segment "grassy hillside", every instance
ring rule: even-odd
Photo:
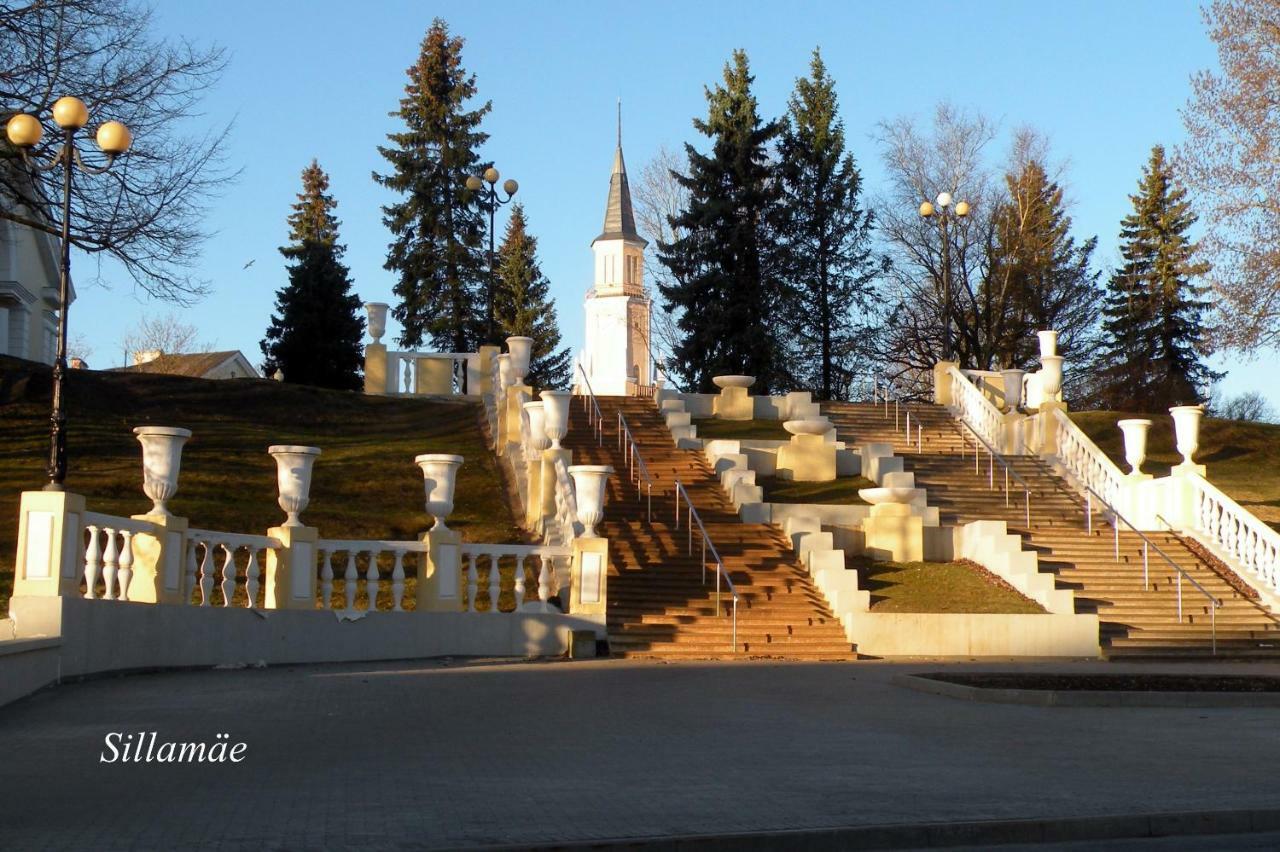
[[[1206,418],[1201,422],[1200,447],[1194,460],[1207,466],[1207,479],[1274,528],[1280,529],[1280,425],[1244,422]],[[1168,415],[1140,415],[1097,411],[1071,413],[1072,418],[1125,472],[1129,469],[1123,458],[1123,437],[1115,422],[1128,417],[1145,417],[1153,421],[1148,438],[1147,460],[1143,466],[1143,471],[1159,476],[1167,475],[1172,466],[1182,460],[1175,448],[1172,418]]]
[[[448,523],[470,541],[509,542],[522,540],[510,510],[494,456],[486,449],[476,404],[375,397],[246,379],[219,382],[166,376],[72,370],[68,383],[68,490],[87,496],[91,510],[123,515],[143,512],[151,506],[142,492],[141,449],[131,430],[138,425],[180,426],[194,432],[184,449],[178,495],[170,502],[171,510],[201,528],[260,533],[285,519],[276,502],[276,464],[265,450],[271,443],[313,445],[323,449],[315,465],[310,504],[302,518],[330,538],[413,538],[426,527],[423,478],[412,457],[423,452],[459,453],[467,458],[459,474],[454,512]],[[15,558],[19,494],[44,485],[51,383],[47,367],[0,356],[0,603],[0,615],[6,610]]]

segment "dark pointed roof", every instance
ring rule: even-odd
[[[622,239],[636,241],[647,245],[647,242],[640,237],[636,229],[629,186],[619,133],[619,140],[615,155],[604,221],[603,231],[592,241]]]

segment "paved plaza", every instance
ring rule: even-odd
[[[48,690],[0,709],[0,838],[6,849],[162,849],[438,848],[981,820],[1054,819],[1180,811],[1269,810],[1280,804],[1273,777],[1280,758],[1276,709],[1050,708],[965,702],[895,686],[893,675],[939,664],[669,664],[636,662],[510,663],[457,660],[166,673],[101,679]],[[237,765],[128,765],[99,763],[105,735],[114,732],[156,731],[160,740],[212,740],[222,731],[247,744],[246,761]],[[1116,671],[1125,667],[1083,663],[1051,666],[1055,670]],[[1280,665],[1219,666],[1257,674],[1280,673]],[[1144,666],[1143,671],[1195,669],[1184,666]]]

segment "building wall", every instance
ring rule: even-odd
[[[0,220],[0,353],[52,364],[55,355],[58,297],[57,241],[51,236],[11,222]]]

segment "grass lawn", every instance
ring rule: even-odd
[[[1046,613],[1042,606],[1019,593],[1002,580],[976,564],[967,562],[944,563],[918,562],[904,563],[876,562],[864,557],[848,557],[847,565],[859,572],[859,585],[870,592],[872,612],[927,613]]]
[[[697,427],[697,437],[703,439],[783,440],[788,440],[793,436],[784,429],[781,421],[757,419],[746,421],[732,421],[713,418],[694,418],[691,423]]]
[[[276,502],[276,463],[265,451],[271,443],[320,446],[305,522],[318,527],[325,538],[412,539],[427,527],[422,476],[412,457],[425,452],[457,453],[467,457],[458,477],[454,511],[448,522],[465,540],[506,543],[525,540],[511,513],[495,458],[485,445],[478,404],[380,397],[254,380],[210,381],[169,376],[71,370],[67,384],[69,490],[87,496],[90,510],[128,516],[151,508],[142,491],[141,449],[131,430],[138,425],[181,426],[194,432],[184,449],[178,493],[170,503],[171,510],[201,528],[260,534],[285,519]],[[48,446],[50,370],[41,365],[0,356],[0,418],[4,439],[0,446],[0,616],[5,612],[12,585],[20,492],[42,487]]]
[[[763,487],[765,502],[781,503],[850,504],[865,505],[865,501],[857,493],[859,489],[875,487],[875,483],[859,475],[858,477],[842,477],[826,482],[801,482],[779,479],[775,477],[759,477],[756,482]]]
[[[1280,529],[1280,425],[1223,420],[1207,417],[1202,420],[1199,449],[1193,460],[1206,466],[1208,480],[1274,528]],[[1175,449],[1172,419],[1168,414],[1144,415],[1095,411],[1070,413],[1073,420],[1124,471],[1130,469],[1123,459],[1123,437],[1115,422],[1128,417],[1145,417],[1153,421],[1148,437],[1147,458],[1142,470],[1157,476],[1167,475],[1172,465],[1179,463],[1182,457]]]

